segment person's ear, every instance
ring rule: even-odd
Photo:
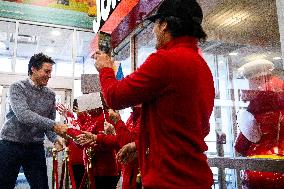
[[[168,25],[166,21],[162,21],[164,22],[160,23],[160,27],[161,31],[165,32],[168,31]]]
[[[32,74],[31,72],[32,75],[36,70],[36,68],[35,67],[31,67]]]

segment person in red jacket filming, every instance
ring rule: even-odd
[[[163,189],[168,188],[173,189],[196,188],[209,189],[213,183],[213,176],[204,153],[208,148],[204,140],[210,131],[209,121],[213,108],[215,95],[213,79],[210,69],[198,52],[198,41],[207,38],[201,26],[203,16],[201,8],[196,0],[164,0],[159,7],[157,13],[147,19],[154,23],[154,32],[157,41],[156,45],[157,51],[149,56],[143,64],[134,72],[120,81],[116,80],[113,68],[114,63],[108,55],[100,51],[95,53],[96,67],[99,73],[102,92],[108,106],[113,109],[118,110],[142,103],[140,130],[140,134],[137,146],[138,152],[139,167],[141,168],[142,184],[145,189]]]

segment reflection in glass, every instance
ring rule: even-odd
[[[232,157],[236,155],[250,156],[259,155],[267,155],[268,152],[277,156],[281,151],[283,144],[284,133],[280,132],[273,132],[275,134],[274,140],[279,136],[277,151],[273,141],[268,142],[271,146],[267,149],[267,145],[262,146],[258,143],[268,137],[265,135],[270,133],[268,127],[272,130],[281,127],[279,112],[282,111],[281,105],[282,99],[280,94],[283,89],[283,64],[281,56],[281,49],[277,10],[276,9],[276,1],[261,1],[261,3],[256,3],[252,0],[236,0],[234,1],[224,1],[221,3],[216,2],[204,5],[204,27],[208,35],[208,40],[200,45],[203,52],[203,56],[209,65],[213,75],[216,95],[214,111],[210,120],[211,126],[211,131],[209,135],[206,139],[209,147],[207,154],[221,156],[227,156]],[[226,144],[217,144],[218,132],[226,134]],[[224,169],[220,168],[218,171],[219,181],[225,179]],[[265,184],[257,176],[253,179],[261,185],[259,188],[266,188]],[[210,144],[214,138],[215,133],[216,149]],[[246,123],[246,126],[241,126],[238,118],[243,117],[242,123]],[[250,112],[249,116],[240,116],[244,112]],[[238,172],[232,172],[233,179],[237,177]],[[241,187],[234,183],[229,187]],[[276,186],[270,184],[269,188],[275,188]],[[239,143],[240,135],[241,137],[243,143]],[[237,154],[235,151],[234,146],[237,146]],[[223,182],[219,187],[224,187]],[[253,126],[255,122],[258,127]],[[266,126],[261,127],[262,123]],[[246,184],[246,187],[252,187]],[[269,77],[266,76],[270,72]],[[255,78],[253,82],[251,78]],[[235,141],[238,136],[237,143]],[[245,145],[248,149],[244,149]],[[267,64],[262,64],[266,61]],[[278,182],[278,187],[281,187]]]
[[[117,66],[121,65],[122,70],[124,77],[125,77],[131,73],[132,71],[131,63],[130,48],[130,43],[127,43],[126,45],[115,54],[114,59],[117,64]],[[129,117],[131,112],[132,112],[131,108],[128,108],[124,109],[119,111],[119,112],[121,116],[122,120],[126,122]]]
[[[136,41],[135,39],[136,45],[136,50],[137,54],[136,61],[137,61],[136,68],[140,67],[144,62],[150,54],[156,51],[155,46],[155,37],[153,31],[153,24],[150,24],[147,28],[143,29],[136,37]]]
[[[17,39],[17,56],[15,68],[15,72],[24,72],[23,69],[26,65],[22,65],[25,64],[29,61],[30,57],[36,53],[40,53],[41,52],[53,58],[56,62],[55,67],[53,74],[60,76],[72,76],[72,68],[73,70],[72,61],[72,30],[55,28],[51,27],[34,25],[29,24],[25,24],[19,23],[19,33]]]
[[[14,35],[16,28],[16,24],[13,22],[0,21],[0,64],[0,72],[12,72],[12,63],[14,47],[14,41],[12,40],[12,36]]]
[[[76,31],[76,40],[77,38],[76,49],[77,53],[75,63],[75,68],[74,73],[75,77],[79,77],[82,75],[80,74],[86,73],[84,74],[91,73],[89,74],[97,73],[95,68],[93,64],[93,60],[90,57],[92,53],[95,50],[92,48],[92,44],[95,42],[93,41],[95,38],[95,33],[90,32]]]
[[[75,99],[80,96],[82,96],[81,87],[81,80],[74,80],[74,99]]]
[[[114,59],[118,65],[119,67],[119,63],[121,65],[122,69],[122,70],[124,77],[128,75],[132,72],[131,64],[130,49],[130,43],[127,43],[123,48],[119,50],[119,52],[115,54]]]

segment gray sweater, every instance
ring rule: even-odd
[[[43,143],[44,137],[44,133],[50,141],[54,142],[57,136],[52,130],[52,128],[55,123],[56,110],[55,109],[55,93],[47,87],[39,87],[34,85],[30,79],[20,81],[16,82],[11,85],[9,91],[9,110],[6,116],[6,120],[0,134],[1,139],[10,141],[14,142],[25,143]]]

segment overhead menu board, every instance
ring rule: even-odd
[[[116,7],[112,5],[117,5],[120,0],[110,0],[106,1],[94,0],[2,0],[0,3],[0,17],[37,22],[68,26],[81,28],[88,29],[93,29],[93,24],[94,20],[97,21],[97,16],[99,12],[100,28],[104,21],[100,19],[102,15],[109,15]],[[97,7],[99,8],[97,11]]]

